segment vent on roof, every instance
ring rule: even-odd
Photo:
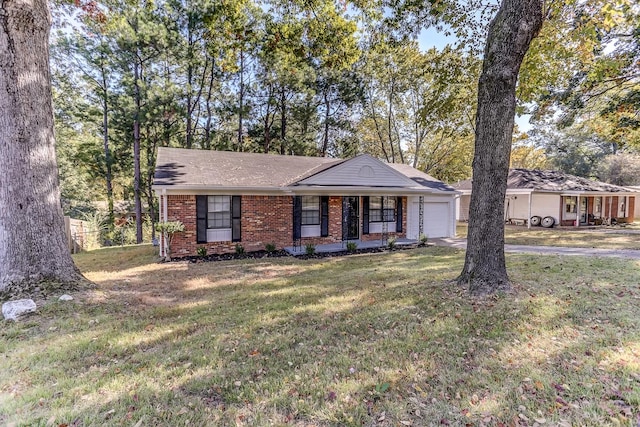
[[[360,177],[367,178],[371,178],[375,175],[374,171],[372,167],[367,165],[365,165],[360,168],[358,175]]]

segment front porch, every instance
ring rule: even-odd
[[[321,244],[315,245],[315,253],[327,253],[347,251],[347,242],[355,242],[358,250],[363,249],[368,249],[385,247],[389,244],[385,241],[379,239],[368,241],[363,241],[358,239],[356,240],[351,240],[327,244]],[[301,245],[299,246],[288,246],[283,249],[293,256],[306,254],[306,245]],[[398,238],[395,243],[396,246],[405,246],[418,244],[418,241],[414,239],[402,238]]]

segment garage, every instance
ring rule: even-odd
[[[450,200],[436,201],[426,200],[423,204],[423,233],[429,238],[454,237],[453,224],[454,213],[452,212],[453,204]],[[416,239],[420,236],[419,225],[419,219],[420,215],[419,208],[420,204],[418,198],[411,198],[410,208],[408,214],[408,238]]]

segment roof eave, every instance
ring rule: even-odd
[[[199,185],[153,185],[152,189],[159,194],[164,190],[168,194],[200,194],[204,193],[217,194],[230,194],[283,195],[308,194],[323,194],[330,195],[334,194],[347,195],[367,195],[372,194],[377,195],[382,194],[405,195],[435,194],[442,195],[458,195],[462,194],[460,191],[454,190],[447,191],[429,188],[380,187],[329,186],[306,186],[300,185],[294,186],[272,187],[237,187],[221,186]]]

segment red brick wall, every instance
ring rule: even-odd
[[[243,246],[246,251],[253,251],[264,250],[266,244],[273,243],[278,249],[293,245],[293,226],[292,222],[293,208],[293,198],[289,196],[241,196],[241,241],[237,243]],[[185,226],[185,232],[175,234],[171,246],[171,252],[173,257],[196,255],[198,247],[206,247],[208,253],[235,253],[236,242],[211,242],[198,244],[196,237],[196,195],[168,195],[167,200],[167,221],[181,221]],[[329,237],[307,237],[301,239],[301,245],[312,244],[316,245],[338,242],[342,241],[342,196],[330,196],[329,201]],[[403,233],[390,232],[389,236],[406,237],[407,199],[403,196]],[[382,238],[379,232],[367,235],[361,235],[361,240],[374,240]]]
[[[628,199],[628,212],[627,214],[628,220],[626,220],[630,223],[634,222],[635,218],[634,216],[635,214],[635,196],[629,196]]]
[[[185,256],[195,254],[196,234],[196,197],[192,195],[167,195],[167,216],[166,221],[181,221],[185,227],[185,231],[181,233],[175,233],[172,240],[171,247],[171,256],[176,257]]]

